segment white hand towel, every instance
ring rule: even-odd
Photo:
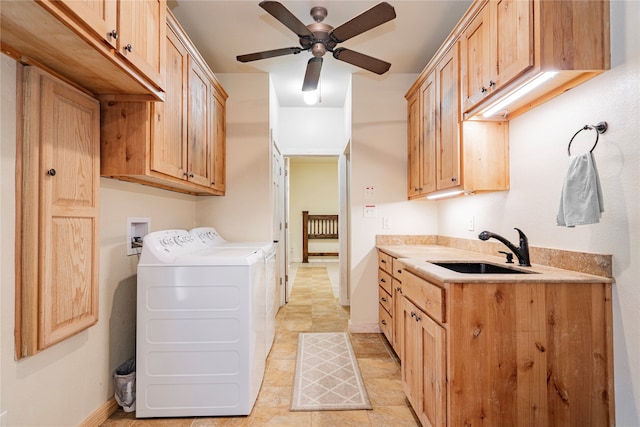
[[[562,189],[559,211],[557,217],[557,225],[562,226],[573,227],[579,225],[598,223],[604,209],[602,193],[600,182],[595,162],[591,152],[569,157],[569,162],[567,174]]]

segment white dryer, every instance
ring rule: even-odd
[[[264,319],[266,315],[264,253],[260,248],[209,248],[185,230],[164,230],[145,235],[140,261],[138,265],[136,363],[136,417],[225,416],[246,415],[251,412],[263,379],[266,359]]]
[[[268,356],[275,337],[275,318],[280,307],[278,270],[277,265],[277,254],[278,246],[277,242],[263,242],[229,241],[225,239],[218,233],[214,227],[198,227],[189,231],[194,238],[200,240],[206,247],[213,248],[219,248],[223,247],[232,248],[257,248],[262,250],[265,254],[266,294],[266,313],[265,326],[266,352]]]

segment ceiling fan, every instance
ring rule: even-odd
[[[327,9],[319,6],[311,8],[310,13],[316,23],[305,25],[282,4],[277,1],[262,1],[258,5],[296,34],[299,38],[300,47],[290,47],[236,56],[239,62],[248,62],[291,54],[297,54],[303,51],[310,51],[314,56],[308,61],[303,84],[302,91],[312,91],[317,88],[324,54],[329,51],[337,59],[378,74],[383,74],[389,70],[391,64],[381,60],[349,49],[336,46],[340,43],[391,20],[396,17],[395,8],[386,2],[380,3],[336,28],[322,22],[327,17]]]

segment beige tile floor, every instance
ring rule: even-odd
[[[372,406],[373,410],[344,411],[289,412],[289,408],[295,365],[298,332],[331,332],[348,331],[349,308],[339,305],[332,289],[326,266],[321,263],[298,264],[289,303],[280,309],[276,321],[276,337],[268,359],[263,384],[252,412],[247,417],[202,417],[151,419],[135,419],[135,415],[118,410],[101,427],[210,427],[217,426],[254,427],[342,427],[363,426],[381,427],[420,426],[402,390],[399,361],[382,334],[349,334]]]

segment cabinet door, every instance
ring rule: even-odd
[[[533,30],[533,1],[508,0],[491,0],[489,4],[491,15],[491,26],[493,30],[493,36],[490,49],[492,70],[491,80],[496,83],[496,88],[505,85],[529,69],[534,66]]]
[[[136,68],[146,76],[160,88],[164,88],[164,79],[163,74],[166,26],[166,2],[162,0],[119,0],[119,33],[117,50],[123,56]]]
[[[444,329],[435,322],[409,300],[403,297],[404,350],[402,361],[402,377],[403,387],[412,406],[423,426],[444,427],[446,423],[446,337]]]
[[[421,134],[420,111],[420,91],[416,90],[408,99],[407,138],[408,136],[408,199],[420,195],[420,140]]]
[[[420,191],[422,195],[436,190],[436,93],[435,74],[431,72],[421,87],[421,99],[422,103],[421,114],[422,134],[420,148]]]
[[[100,110],[98,101],[33,67],[25,67],[25,129],[30,129],[23,144],[23,175],[22,228],[37,236],[37,244],[25,244],[21,247],[23,264],[21,289],[24,297],[21,308],[24,314],[36,313],[37,322],[21,324],[24,341],[24,355],[33,354],[81,331],[96,323],[98,319],[98,271],[99,249],[98,231],[99,201]]]
[[[187,136],[188,146],[187,150],[188,162],[188,166],[187,171],[189,180],[193,182],[206,187],[210,187],[212,181],[210,175],[210,144],[209,123],[210,83],[208,78],[201,66],[189,55],[188,99],[187,128]]]
[[[166,54],[166,77],[167,83],[164,103],[153,103],[152,125],[154,132],[151,147],[151,169],[184,180],[187,167],[187,101],[188,97],[187,86],[189,67],[187,49],[174,32],[169,27],[167,31]]]
[[[393,287],[392,291],[393,303],[393,312],[392,310],[393,318],[393,338],[392,347],[400,359],[403,360],[403,340],[404,336],[403,321],[403,313],[402,306],[404,298],[402,291],[402,283],[394,278],[392,282]]]
[[[491,66],[494,52],[491,52],[490,46],[491,46],[490,8],[487,4],[479,13],[460,36],[461,47],[461,87],[463,103],[463,111],[467,111],[488,94],[495,84],[491,79],[491,75],[495,73],[495,66]]]
[[[210,175],[211,179],[211,187],[222,192],[225,192],[226,164],[226,119],[225,102],[212,85],[210,100],[211,116],[210,128],[211,132],[210,138],[211,144],[211,170]]]
[[[89,28],[93,30],[98,37],[102,39],[108,44],[115,48],[117,39],[117,4],[116,0],[86,0],[82,1],[72,0],[60,0],[59,4],[62,8],[70,11],[85,23]]]
[[[455,43],[436,66],[437,95],[436,99],[438,107],[436,115],[437,149],[437,176],[436,181],[438,190],[454,187],[462,184],[460,177],[460,121],[459,72],[459,44]]]

